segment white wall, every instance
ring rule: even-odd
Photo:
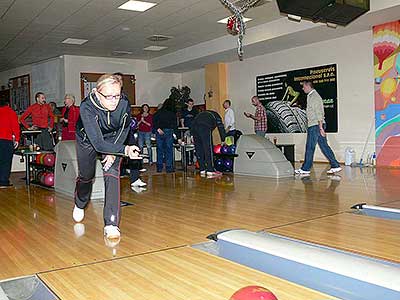
[[[127,59],[78,56],[64,55],[65,69],[65,89],[66,93],[73,93],[79,99],[81,94],[80,89],[80,72],[99,73],[109,73],[120,72],[128,74],[134,74],[136,79],[136,102],[138,105],[146,103],[154,107],[166,99],[170,93],[170,87],[175,86],[182,85],[182,78],[181,74],[171,73],[147,72],[147,61]]]
[[[374,121],[373,67],[372,32],[368,31],[362,33],[291,49],[270,54],[234,62],[228,64],[228,96],[233,102],[232,106],[236,114],[236,127],[246,133],[253,133],[253,122],[243,116],[243,111],[253,112],[254,108],[250,103],[251,96],[256,94],[255,77],[259,75],[328,64],[337,64],[338,112],[338,133],[332,133],[328,135],[329,142],[339,160],[344,162],[344,149],[349,146],[355,149],[359,159],[371,125]],[[271,141],[276,135],[279,143],[296,143],[296,160],[304,159],[305,134],[270,134]],[[198,76],[198,72],[184,73],[183,78],[185,82],[204,81],[201,83],[197,82],[197,86],[202,86],[205,79]],[[374,149],[374,134],[372,134],[366,152],[372,153]],[[316,160],[326,161],[318,148],[315,155]],[[192,79],[188,78],[192,74]]]
[[[195,105],[202,104],[204,104],[205,82],[205,74],[204,69],[201,69],[190,72],[182,73],[182,86],[186,86],[190,87],[191,91],[191,98],[195,100]]]

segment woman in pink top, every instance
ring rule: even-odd
[[[142,152],[144,144],[146,144],[147,149],[149,157],[149,164],[152,164],[153,161],[152,156],[151,138],[153,122],[153,117],[149,112],[150,109],[148,104],[143,104],[141,107],[141,114],[137,117],[138,123],[139,140],[138,138],[139,147]]]

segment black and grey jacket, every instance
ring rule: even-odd
[[[221,117],[217,112],[210,110],[199,112],[192,122],[192,126],[191,131],[193,132],[191,133],[196,132],[197,128],[207,128],[211,133],[216,127],[218,130],[219,134],[222,141],[224,141],[226,135],[224,125]]]
[[[97,152],[105,154],[123,154],[125,148],[124,143],[128,135],[130,122],[130,106],[128,101],[124,96],[119,102],[118,106],[114,111],[110,111],[103,107],[97,98],[94,93],[90,93],[81,103],[80,108],[80,115],[76,127],[77,137],[80,142],[89,142]]]

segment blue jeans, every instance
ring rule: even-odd
[[[266,132],[261,130],[257,130],[255,131],[256,135],[260,136],[265,137]]]
[[[305,171],[309,171],[312,167],[314,154],[317,142],[321,150],[324,155],[328,160],[332,168],[336,168],[340,166],[336,159],[334,154],[327,142],[327,138],[322,136],[320,133],[319,125],[313,125],[315,126],[308,127],[307,134],[306,148],[305,155],[305,159],[301,169]],[[325,129],[325,124],[324,127]]]
[[[152,163],[153,161],[152,155],[151,138],[151,132],[143,132],[139,131],[138,144],[139,147],[142,152],[144,144],[146,144],[147,152],[148,150],[149,159],[149,163]]]
[[[163,168],[163,164],[165,161],[166,167],[166,171],[169,172],[173,172],[174,170],[173,159],[173,140],[174,142],[173,133],[173,129],[164,129],[164,135],[160,135],[157,131],[156,135],[157,149],[157,172],[161,172]]]

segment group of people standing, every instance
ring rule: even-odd
[[[183,142],[178,132],[178,123],[189,130],[184,135],[190,135],[194,140],[196,155],[199,162],[200,175],[218,175],[213,166],[212,131],[217,128],[222,142],[228,136],[236,136],[235,117],[230,100],[224,101],[223,106],[225,110],[224,122],[217,112],[210,110],[199,112],[194,106],[194,102],[190,99],[178,122],[174,99],[167,98],[153,116],[150,112],[150,107],[146,104],[142,105],[140,114],[135,118],[131,116],[131,108],[127,97],[123,91],[122,73],[102,75],[97,81],[96,86],[82,102],[80,108],[74,105],[75,99],[73,95],[67,94],[64,99],[65,106],[61,111],[62,140],[76,140],[77,157],[79,169],[75,192],[75,205],[73,211],[73,219],[78,223],[83,221],[86,208],[89,202],[95,173],[96,159],[100,154],[105,184],[104,223],[104,236],[109,239],[119,239],[120,235],[119,225],[120,221],[120,184],[121,164],[124,158],[128,159],[131,172],[131,186],[143,186],[147,185],[139,177],[139,170],[142,165],[141,149],[146,145],[150,165],[153,161],[151,137],[155,132],[157,148],[156,171],[162,172],[165,164],[166,173],[174,172],[173,150],[174,138],[178,137],[178,144]],[[318,143],[331,165],[330,173],[339,172],[341,168],[326,140],[325,126],[322,99],[315,90],[311,82],[304,82],[303,89],[307,95],[308,107],[307,105],[308,127],[305,160],[301,168],[296,170],[296,174],[308,174],[311,167],[316,144]],[[20,127],[16,114],[3,99],[0,103],[0,119],[2,120],[0,128],[0,187],[7,187],[11,185],[9,180],[13,151],[18,145],[20,137]],[[54,113],[46,101],[45,94],[40,92],[35,95],[36,103],[30,106],[19,119],[20,123],[29,130],[40,130],[41,134],[38,138],[42,149],[50,148],[49,135],[54,126]],[[243,112],[246,117],[254,120],[254,132],[260,136],[265,136],[267,128],[267,113],[257,96],[253,96],[250,101],[256,109],[254,114]],[[28,126],[26,119],[30,116],[33,124]]]

